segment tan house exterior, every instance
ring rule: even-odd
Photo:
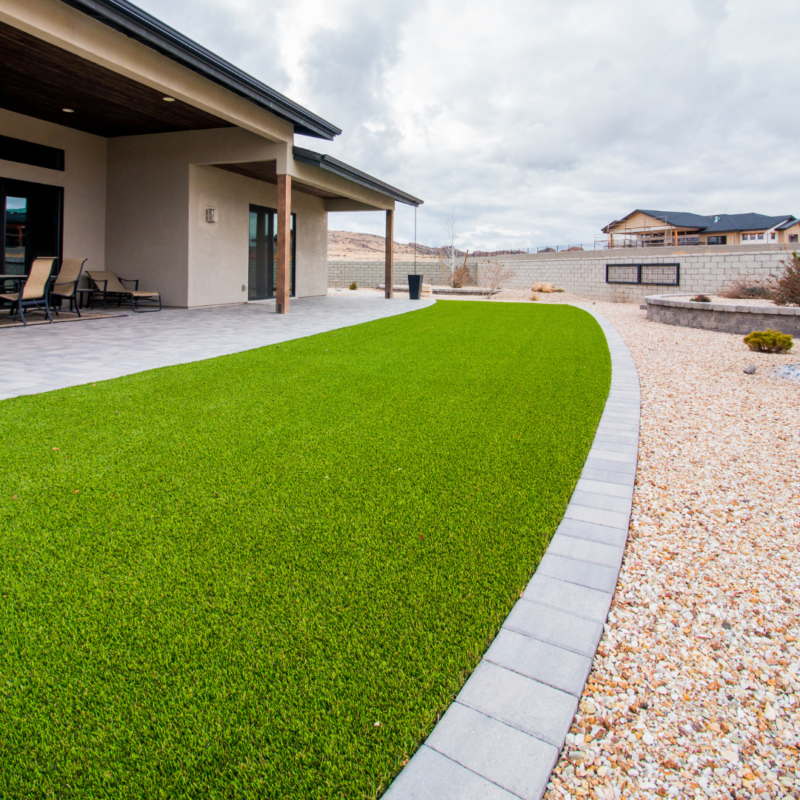
[[[769,244],[797,244],[800,231],[800,222],[792,215],[769,216],[755,213],[735,214],[699,215],[687,212],[669,212],[650,210],[635,210],[620,220],[616,220],[603,228],[603,233],[608,235],[609,247],[644,246],[735,245],[752,243]]]
[[[2,0],[0,7],[0,106],[0,195],[6,239],[0,275],[29,266],[34,256],[88,257],[87,268],[139,279],[141,288],[160,291],[165,305],[191,307],[274,297],[282,313],[289,309],[289,296],[306,297],[327,293],[327,214],[339,211],[380,211],[386,215],[387,229],[392,234],[394,203],[421,204],[419,199],[329,157],[295,146],[295,134],[332,140],[339,129],[210,53],[124,0]],[[12,219],[27,219],[24,242],[9,233]]]

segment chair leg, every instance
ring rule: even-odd
[[[53,319],[50,310],[50,303],[46,301],[45,302],[45,310],[50,323],[52,324],[53,323]],[[58,313],[57,311],[56,314]]]
[[[25,318],[24,311],[24,307],[22,303],[20,301],[19,306],[19,315],[22,321],[24,327],[25,326],[26,328],[27,324]]]

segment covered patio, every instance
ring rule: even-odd
[[[278,313],[287,314],[293,299],[326,295],[328,213],[366,211],[386,214],[387,241],[392,242],[395,203],[419,205],[422,201],[326,154],[295,146],[295,134],[331,141],[342,131],[129,3],[110,0],[11,0],[0,9],[0,63],[4,77],[0,116],[0,214],[6,240],[0,255],[0,277],[26,275],[36,257],[88,259],[85,269],[140,281],[139,289],[160,294],[165,306],[190,308],[270,299]],[[386,251],[386,276],[393,274],[391,246]]]
[[[166,309],[159,314],[129,314],[123,317],[97,319],[81,324],[41,325],[2,331],[3,346],[0,350],[0,400],[120,377],[128,374],[231,354],[405,313],[432,305],[432,300],[413,301],[400,299],[388,304],[381,298],[359,297],[318,297],[297,299],[293,304],[293,313],[287,317],[276,317],[272,303],[253,303],[192,309]]]

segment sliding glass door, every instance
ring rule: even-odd
[[[270,299],[275,296],[277,277],[277,210],[250,204],[249,221],[249,255],[248,300]],[[295,296],[295,260],[296,238],[295,231],[296,223],[295,214],[291,214],[290,253],[290,295]]]
[[[0,275],[27,275],[34,259],[38,257],[61,257],[63,188],[59,187],[0,178],[0,213],[4,235],[3,247],[0,251]]]

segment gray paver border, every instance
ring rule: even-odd
[[[493,798],[541,800],[571,725],[600,640],[615,590],[627,540],[637,460],[641,400],[637,370],[626,344],[611,323],[588,307],[578,306],[592,315],[604,331],[612,360],[611,387],[592,448],[564,516],[538,568],[489,649],[439,723],[383,796],[391,800],[489,800]]]

